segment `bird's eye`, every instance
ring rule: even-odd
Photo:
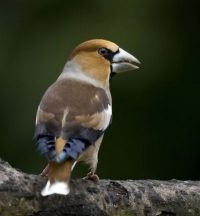
[[[98,51],[99,54],[105,57],[109,55],[109,50],[105,48],[99,48]]]

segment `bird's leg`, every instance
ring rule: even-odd
[[[99,179],[98,175],[91,171],[91,172],[88,173],[86,177],[85,177],[82,179],[90,180],[96,183],[100,182],[99,181]]]
[[[92,158],[89,159],[87,163],[88,163],[89,166],[90,164],[90,172],[82,179],[87,179],[92,181],[96,183],[100,182],[99,181],[99,178],[97,174],[95,174],[97,168],[98,158],[98,153],[100,146],[101,143],[103,138],[103,134],[95,143],[95,144],[90,146],[88,149],[89,152],[86,154],[91,155],[92,155]]]
[[[43,170],[40,175],[43,176],[48,176],[49,170],[49,164],[47,164],[47,165]]]

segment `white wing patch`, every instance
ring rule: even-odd
[[[96,130],[105,130],[108,126],[109,125],[112,114],[112,108],[110,104],[109,104],[106,110],[105,108],[102,112],[98,112],[92,115],[80,115],[76,116],[76,120],[78,123],[84,127],[88,128],[92,128]]]
[[[112,114],[112,109],[110,104],[109,104],[107,109],[105,110],[101,113],[102,117],[102,119],[99,125],[99,129],[101,130],[105,130],[108,126],[109,125]]]

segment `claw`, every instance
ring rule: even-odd
[[[92,182],[98,183],[99,182],[99,178],[98,175],[93,172],[89,172],[86,177],[82,178],[84,179],[94,181]]]

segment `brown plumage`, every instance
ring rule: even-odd
[[[58,78],[46,91],[39,105],[36,118],[36,126],[35,137],[37,141],[37,147],[40,153],[46,156],[49,162],[48,171],[48,182],[42,192],[43,197],[54,193],[65,194],[69,194],[69,183],[71,172],[76,162],[83,161],[90,165],[91,170],[89,177],[94,179],[98,158],[98,153],[104,133],[111,121],[112,115],[112,104],[111,95],[109,89],[109,83],[111,74],[139,68],[134,64],[139,62],[137,59],[117,46],[112,42],[100,39],[96,39],[85,42],[81,44],[73,51],[62,72]]]

